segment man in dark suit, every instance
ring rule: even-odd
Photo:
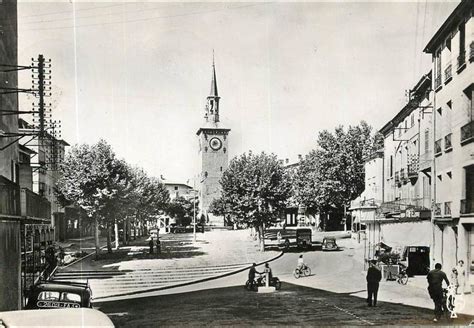
[[[376,306],[377,300],[377,296],[379,287],[379,283],[381,279],[381,274],[380,270],[376,267],[376,261],[372,259],[369,263],[369,269],[368,269],[366,278],[367,282],[367,289],[368,293],[367,302],[369,307],[374,306]]]
[[[428,289],[429,294],[433,301],[435,306],[434,312],[436,317],[432,321],[436,322],[440,319],[444,311],[443,300],[443,289],[442,285],[444,280],[447,286],[449,286],[449,281],[445,273],[441,270],[443,266],[439,263],[435,263],[435,269],[430,271],[427,276],[428,284],[429,284]]]

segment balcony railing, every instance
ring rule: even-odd
[[[26,188],[21,188],[21,213],[23,216],[27,216],[49,220],[51,219],[51,206],[50,202],[46,199]]]
[[[443,215],[441,213],[441,203],[438,203],[434,204],[434,206],[433,211],[435,216],[439,216]]]
[[[471,41],[470,48],[469,60],[470,62],[474,61],[474,40],[472,43]]]
[[[445,136],[444,141],[445,139],[445,145],[444,149],[446,153],[447,152],[451,150],[452,150],[452,133],[449,133],[449,134]]]
[[[4,177],[0,175],[0,215],[10,215],[19,216],[21,215],[20,208],[20,186],[12,182]]]
[[[445,84],[449,82],[452,78],[452,66],[450,62],[446,67],[444,71],[445,75]]]
[[[445,202],[444,205],[444,215],[447,216],[451,216],[451,207],[452,203],[450,200],[449,202]]]
[[[412,164],[408,164],[407,170],[408,174],[408,178],[414,178],[418,177],[418,163],[414,163]]]
[[[442,77],[440,72],[439,75],[436,76],[434,80],[434,89],[437,90],[440,86],[441,88],[442,82]]]
[[[474,213],[474,199],[464,199],[460,201],[460,214],[470,214]]]
[[[466,52],[464,49],[463,52],[462,50],[457,58],[457,69],[458,71],[462,69],[464,67],[466,59]]]
[[[395,179],[395,183],[398,184],[400,183],[400,176],[398,171],[396,171],[394,175]]]
[[[474,121],[472,121],[467,124],[461,127],[461,145],[471,142],[474,140]]]
[[[440,139],[435,142],[435,148],[434,146],[435,152],[435,156],[440,155],[442,152],[442,139]]]
[[[408,175],[407,177],[406,171],[403,167],[400,171],[400,179],[402,183],[406,183],[408,179]]]

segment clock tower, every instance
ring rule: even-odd
[[[213,61],[212,70],[211,89],[210,94],[207,98],[204,113],[204,122],[201,128],[198,129],[197,134],[199,142],[199,170],[198,174],[199,188],[199,202],[201,210],[201,214],[205,215],[207,223],[211,225],[224,226],[224,218],[216,216],[209,212],[210,205],[213,200],[220,197],[221,191],[219,182],[228,165],[228,136],[230,129],[224,127],[220,121],[219,117],[220,111],[219,105],[220,99],[218,92],[214,58]]]

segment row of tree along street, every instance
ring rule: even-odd
[[[282,214],[287,207],[303,206],[317,213],[326,214],[329,219],[324,221],[322,229],[332,229],[340,226],[344,210],[344,206],[364,190],[364,158],[380,147],[380,139],[372,133],[372,129],[365,121],[356,126],[338,127],[332,133],[326,130],[319,133],[315,149],[311,151],[299,162],[296,170],[287,170],[274,154],[255,154],[250,151],[232,159],[220,182],[222,190],[221,197],[214,200],[211,206],[211,212],[218,215],[224,215],[237,224],[255,228],[258,233],[261,249],[264,249],[264,229],[281,220]],[[99,253],[99,228],[107,229],[107,249],[111,252],[111,232],[116,222],[145,226],[146,221],[165,212],[185,225],[191,223],[193,203],[180,197],[170,202],[169,193],[159,179],[148,176],[145,171],[117,158],[111,147],[103,140],[94,145],[79,145],[71,148],[60,167],[61,177],[58,181],[55,190],[62,206],[77,206],[93,221],[95,228],[96,252]]]
[[[95,238],[96,254],[99,254],[99,229],[107,229],[107,248],[111,253],[111,235],[113,227],[118,223],[124,223],[125,228],[131,223],[135,228],[139,224],[144,228],[147,220],[166,212],[179,220],[190,222],[193,204],[188,200],[178,198],[170,202],[169,194],[164,185],[158,178],[148,176],[143,169],[132,166],[123,160],[117,158],[110,145],[101,139],[96,145],[79,145],[71,148],[60,167],[61,176],[56,185],[55,191],[62,206],[74,206],[81,209],[82,213],[93,222],[95,229]],[[124,231],[124,241],[126,241],[126,231]]]
[[[372,134],[372,128],[363,120],[358,126],[350,126],[346,129],[341,126],[337,127],[333,133],[326,130],[319,133],[315,149],[311,151],[299,162],[296,170],[287,170],[275,155],[263,153],[257,154],[250,152],[232,159],[220,182],[222,189],[221,197],[213,201],[211,205],[211,210],[214,214],[230,216],[232,221],[255,228],[258,233],[261,251],[264,251],[264,229],[280,221],[285,208],[303,206],[315,213],[325,214],[328,219],[323,222],[322,230],[340,228],[344,212],[344,208],[350,200],[358,196],[364,190],[364,159],[383,146],[383,139],[377,134]]]

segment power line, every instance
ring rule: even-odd
[[[66,10],[68,11],[63,11],[53,12],[38,14],[22,16],[17,17],[20,19],[22,18],[35,17],[44,16],[60,14],[66,13],[70,13],[72,11],[70,10]],[[125,4],[131,4],[129,3],[122,3],[120,4],[109,5],[107,6],[94,7],[79,9],[75,10],[78,11],[86,11],[98,9],[102,9],[114,7],[122,6]]]
[[[48,23],[64,21],[74,20],[74,17],[70,16],[72,17],[67,17],[63,18],[46,20],[37,20],[33,21],[21,22],[21,24],[45,23]],[[123,15],[124,11],[120,12],[112,12],[89,15],[81,16],[76,17],[76,19],[85,19],[89,18],[100,17],[116,15]],[[135,10],[131,11],[127,10],[126,14],[134,14],[140,12],[148,12],[153,11],[159,9],[163,9],[160,7],[158,8],[154,7],[156,8],[151,8]],[[100,7],[103,8],[108,8],[106,7]],[[132,3],[127,3],[130,4],[134,4]]]
[[[107,25],[120,24],[138,22],[155,20],[162,19],[171,18],[184,17],[198,15],[202,15],[210,13],[239,9],[269,4],[267,3],[256,3],[258,4],[253,4],[226,8],[209,10],[205,11],[193,12],[181,14],[170,15],[149,17],[150,18],[135,19],[118,21],[114,22],[107,22],[88,24],[76,25],[64,26],[60,27],[34,28],[23,29],[19,27],[20,30],[25,31],[36,31],[49,30],[68,29],[84,27],[102,26]]]

